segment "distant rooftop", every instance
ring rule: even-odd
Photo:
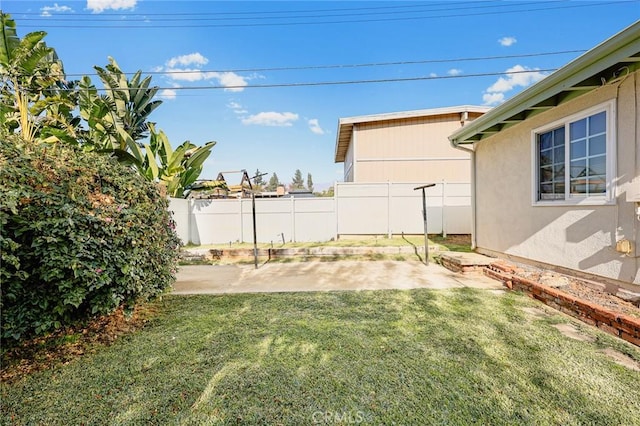
[[[457,106],[438,108],[386,113],[339,118],[336,142],[335,157],[335,162],[343,162],[349,145],[354,124],[395,120],[425,117],[453,114],[468,112],[485,113],[492,108],[483,106],[463,105]]]

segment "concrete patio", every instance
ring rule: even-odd
[[[357,290],[404,289],[422,288],[439,289],[469,287],[485,289],[502,292],[502,284],[477,272],[463,274],[455,273],[435,263],[431,263],[427,266],[417,261],[346,261],[319,261],[283,263],[273,262],[261,264],[258,269],[246,264],[220,265],[195,265],[181,266],[178,272],[173,294],[214,294],[237,293],[315,291]]]

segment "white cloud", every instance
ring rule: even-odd
[[[214,72],[202,71],[201,67],[209,63],[208,59],[198,52],[174,57],[166,61],[164,71],[168,73],[168,77],[175,81],[189,81],[191,82],[205,80],[216,80],[218,84],[224,87],[226,91],[237,92],[243,91],[244,87],[248,85],[247,80],[249,79],[232,72]]]
[[[160,98],[168,100],[172,100],[175,99],[177,95],[177,91],[173,89],[165,89],[160,92]]]
[[[432,73],[429,74],[429,77],[436,78],[438,75],[437,74],[432,72]]]
[[[198,66],[205,65],[209,62],[207,58],[197,52],[189,54],[175,57],[169,59],[166,63],[167,67],[173,68],[177,65],[186,66],[190,65],[194,65]]]
[[[242,119],[242,123],[246,125],[258,125],[282,127],[289,127],[293,125],[293,122],[297,121],[299,117],[297,113],[285,112],[281,113],[277,112],[262,112]]]
[[[232,109],[234,113],[239,114],[246,114],[248,111],[240,104],[236,102],[232,101],[226,106],[231,109]]]
[[[516,65],[506,70],[506,76],[499,77],[497,81],[486,89],[483,98],[485,105],[494,105],[503,102],[505,98],[504,93],[512,90],[517,87],[526,87],[543,79],[547,75],[534,69],[518,65]]]
[[[245,78],[239,75],[232,72],[224,72],[222,73],[208,73],[212,78],[217,79],[222,86],[226,87],[226,91],[236,92],[243,91],[245,86],[249,85],[248,84]]]
[[[517,41],[518,40],[514,37],[503,37],[498,40],[498,42],[503,46],[508,47],[516,43]]]
[[[87,0],[87,9],[91,10],[94,13],[100,13],[106,10],[112,9],[113,10],[128,9],[132,9],[137,5],[137,0]]]
[[[504,102],[505,98],[504,94],[502,93],[486,93],[484,94],[483,95],[483,104],[486,105],[495,105]]]
[[[53,6],[45,6],[40,9],[41,11],[41,16],[46,17],[52,16],[51,13],[52,12],[62,13],[67,12],[73,12],[73,8],[66,6],[61,6],[56,3],[55,2]]]
[[[309,119],[308,121],[309,129],[315,134],[321,135],[325,134],[325,130],[320,127],[318,119]]]
[[[462,74],[463,71],[462,70],[453,68],[448,71],[447,72],[448,75],[452,76],[456,76]]]

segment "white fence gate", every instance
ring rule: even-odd
[[[255,199],[257,238],[259,242],[295,241],[299,242],[336,240],[342,236],[423,234],[422,207],[422,193],[413,189],[423,183],[408,184],[404,183],[336,183],[334,197]],[[252,199],[197,200],[171,199],[169,208],[174,214],[178,234],[184,243],[207,244],[253,241]],[[428,232],[434,234],[446,233],[455,234],[471,234],[471,206],[470,183],[443,183],[427,189]]]

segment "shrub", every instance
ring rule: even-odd
[[[84,152],[68,147],[27,143],[11,138],[0,142],[0,248],[1,252],[0,279],[2,294],[0,303],[2,343],[11,343],[98,315],[108,313],[121,306],[132,308],[135,303],[147,300],[161,293],[173,283],[178,257],[179,240],[174,231],[175,226],[167,209],[167,200],[158,187],[109,156]]]

